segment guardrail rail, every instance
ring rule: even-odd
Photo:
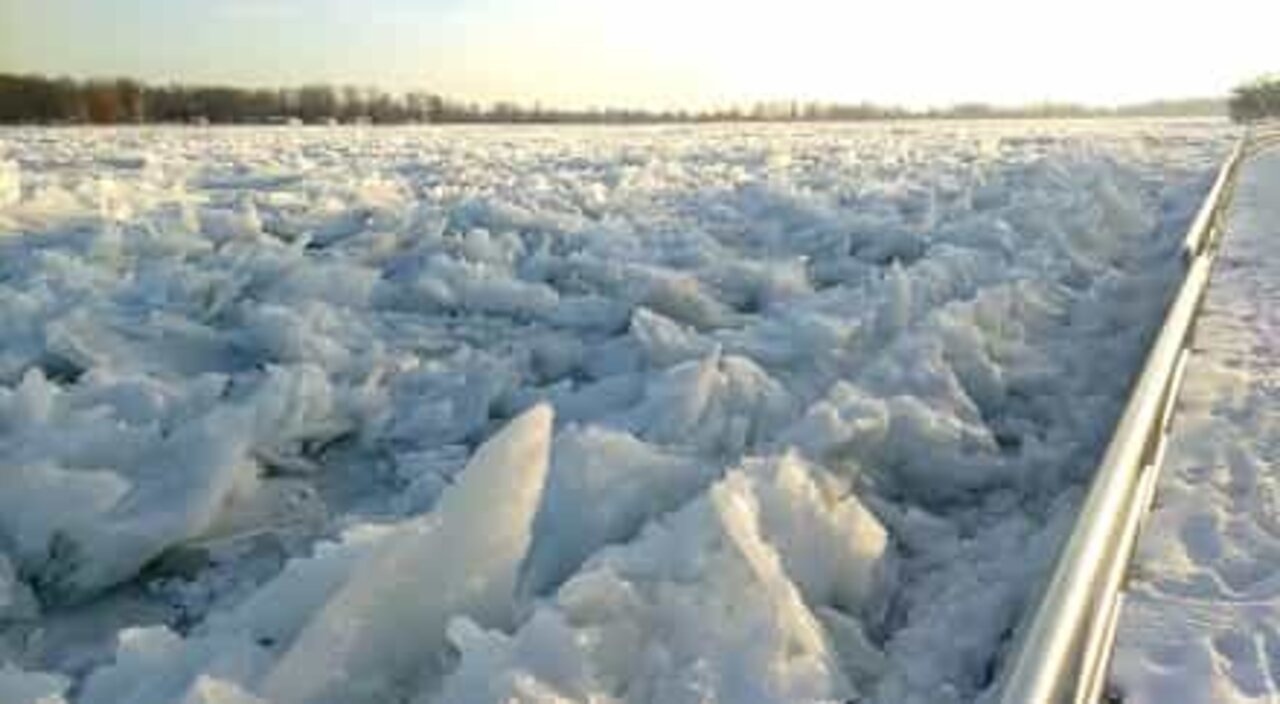
[[[1126,404],[1089,487],[1074,526],[1060,552],[1038,603],[1023,621],[993,693],[1001,704],[1093,703],[1102,696],[1120,611],[1121,591],[1143,519],[1149,509],[1165,449],[1169,425],[1188,360],[1192,329],[1205,295],[1218,249],[1225,211],[1241,165],[1255,151],[1280,144],[1280,130],[1256,134],[1251,129],[1237,143],[1228,156],[1187,233],[1182,247],[1187,271],[1132,388]]]

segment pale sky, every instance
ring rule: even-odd
[[[392,90],[425,89],[462,99],[508,99],[568,107],[589,106],[699,107],[760,99],[869,101],[917,107],[967,101],[1018,103],[1052,100],[1107,104],[1159,98],[1225,94],[1236,82],[1280,69],[1280,0],[1053,0],[877,0],[781,0],[761,3],[748,0],[21,0],[0,0],[0,70],[79,76],[131,75],[152,82],[179,81],[275,86],[317,82],[370,85]]]

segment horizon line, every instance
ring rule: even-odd
[[[1077,101],[1051,98],[1017,102],[974,98],[913,106],[900,102],[882,102],[872,98],[845,100],[793,97],[780,97],[714,101],[700,107],[597,103],[574,106],[557,104],[537,98],[464,98],[423,87],[387,88],[378,84],[337,81],[310,81],[254,84],[250,82],[218,81],[151,80],[123,74],[51,74],[38,71],[0,71],[0,78],[34,79],[52,83],[69,82],[83,86],[131,83],[143,89],[228,90],[243,92],[295,92],[307,89],[326,89],[334,91],[340,102],[346,99],[342,92],[354,89],[369,94],[403,98],[413,95],[429,96],[466,109],[513,108],[522,112],[557,114],[610,112],[643,113],[658,115],[706,115],[756,109],[784,110],[788,108],[869,109],[915,116],[971,110],[999,112],[1017,112],[1052,109],[1099,113],[1116,112],[1138,108],[1200,103],[1220,103],[1224,111],[1231,94],[1169,96],[1130,101],[1110,102]]]

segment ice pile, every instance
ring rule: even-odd
[[[0,694],[16,701],[149,702],[835,701],[964,702],[980,694],[1072,511],[1179,269],[1177,246],[1227,140],[1219,125],[1120,123],[599,129],[209,130],[17,130],[0,133]]]
[[[21,199],[21,188],[20,173],[18,165],[10,161],[0,161],[0,207],[9,206]]]

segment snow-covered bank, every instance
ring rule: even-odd
[[[1196,702],[1273,702],[1280,698],[1280,407],[1280,246],[1280,151],[1271,149],[1245,162],[1230,210],[1220,255],[1196,332],[1196,343],[1172,429],[1172,439],[1157,489],[1156,505],[1141,537],[1122,616],[1112,674],[1116,688],[1133,704]]]
[[[888,702],[970,701],[988,682],[995,658],[1064,527],[1177,275],[1180,237],[1229,141],[1217,125],[1115,123],[606,129],[252,130],[15,131],[0,133],[0,155],[16,185],[0,216],[0,426],[0,656],[17,667],[0,673],[18,691],[64,686],[82,702],[267,701],[782,701],[860,698]]]

